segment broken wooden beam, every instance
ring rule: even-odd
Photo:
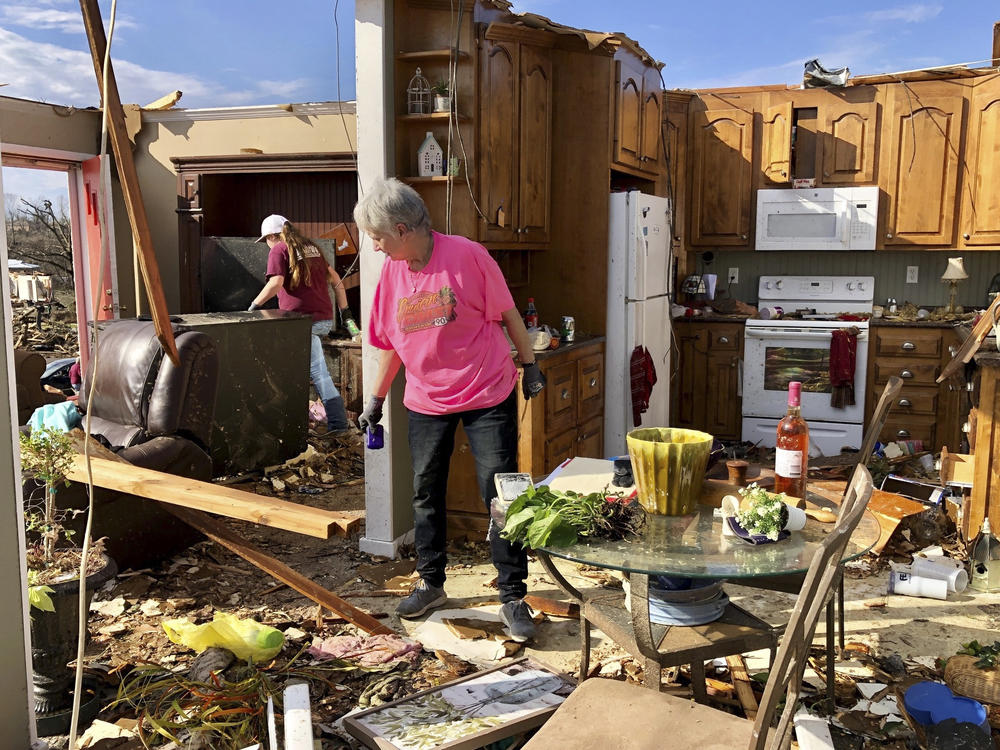
[[[87,35],[107,122],[108,136],[111,142],[123,195],[131,226],[139,267],[143,280],[157,337],[166,354],[176,366],[180,364],[161,279],[133,156],[131,143],[127,133],[124,110],[121,103],[110,58],[107,65],[107,86],[103,86],[104,60],[108,47],[98,0],[80,0],[85,30]]]
[[[211,518],[207,514],[174,505],[163,506],[170,512],[215,542],[225,547],[270,575],[306,597],[343,617],[348,621],[370,634],[390,634],[395,632],[365,612],[355,607],[280,561],[259,550],[216,519]]]
[[[741,654],[726,656],[726,662],[730,672],[730,677],[736,692],[737,697],[748,719],[754,722],[758,711],[758,704],[753,689],[751,679],[747,670],[745,660]]]
[[[345,536],[354,531],[360,524],[362,514],[337,512],[314,508],[196,480],[143,468],[123,461],[119,462],[93,456],[90,458],[94,485],[166,503],[325,539],[332,533]],[[69,480],[86,483],[88,479],[85,456],[77,454],[66,476]]]

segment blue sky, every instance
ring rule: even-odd
[[[847,66],[855,76],[982,60],[990,56],[993,22],[1000,20],[1000,5],[994,0],[944,0],[921,2],[847,1],[814,5],[763,0],[515,0],[514,11],[539,13],[565,25],[627,33],[665,64],[663,75],[668,88],[701,88],[717,86],[800,83],[804,61],[816,57],[827,68]],[[179,106],[191,108],[338,100],[338,74],[335,19],[340,24],[340,99],[354,99],[353,0],[158,0],[120,0],[112,54],[123,102],[146,104],[177,88],[185,92]],[[77,0],[4,0],[0,6],[0,85],[0,95],[78,106],[96,106],[98,94]],[[4,192],[35,195],[59,177],[4,169]],[[111,0],[100,0],[107,17]]]

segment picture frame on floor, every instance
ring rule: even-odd
[[[534,659],[523,657],[514,661],[421,691],[392,702],[346,716],[342,723],[348,732],[373,750],[471,750],[499,740],[518,735],[542,725],[576,686],[575,682]]]

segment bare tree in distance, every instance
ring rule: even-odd
[[[33,202],[23,198],[11,200],[15,196],[5,196],[7,240],[9,257],[39,264],[44,271],[50,273],[64,281],[72,281],[73,267],[70,218],[67,213],[65,199],[60,198],[56,207],[48,198]]]

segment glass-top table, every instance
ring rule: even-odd
[[[786,539],[773,543],[754,545],[737,537],[722,535],[723,518],[714,516],[712,507],[699,506],[698,513],[684,516],[649,515],[643,533],[636,538],[614,542],[603,540],[581,542],[568,547],[547,547],[541,550],[545,554],[577,563],[634,573],[683,577],[739,579],[804,573],[826,535],[834,528],[834,523],[821,523],[809,517],[803,530],[794,532]],[[866,512],[851,537],[842,560],[850,560],[867,552],[879,538],[879,524],[871,512]]]

